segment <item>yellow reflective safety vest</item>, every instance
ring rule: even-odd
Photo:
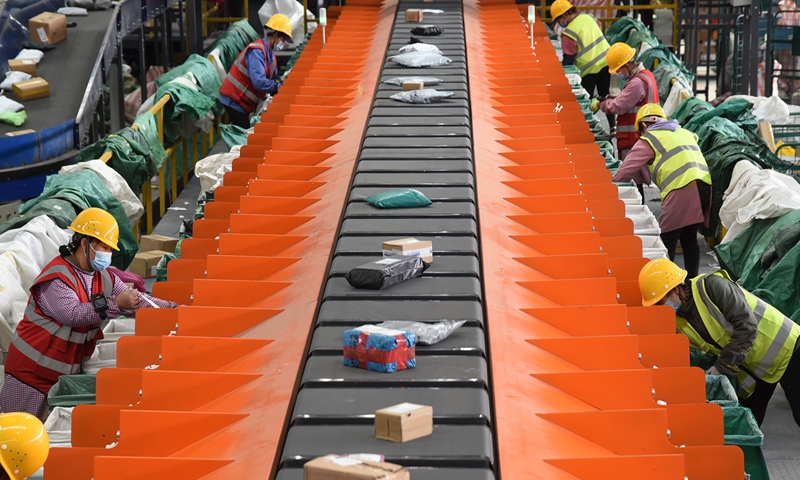
[[[754,377],[769,383],[775,383],[781,379],[794,352],[797,340],[800,335],[800,327],[774,307],[740,287],[758,322],[758,332],[753,345],[740,367],[738,378],[738,395],[742,398],[747,398],[754,390],[756,383]],[[677,329],[686,336],[698,348],[704,352],[720,355],[721,351],[730,341],[734,328],[724,317],[720,309],[709,299],[705,286],[706,273],[690,280],[693,298],[701,319],[708,332],[715,344],[707,343],[685,318],[677,316]],[[721,270],[712,274],[733,281],[727,273]]]
[[[679,127],[676,131],[664,130],[647,130],[641,138],[651,146],[655,154],[654,160],[647,166],[652,178],[660,190],[662,202],[670,192],[683,187],[696,180],[712,185],[711,177],[707,163],[697,143],[696,134]]]
[[[598,73],[607,66],[606,53],[609,48],[609,44],[605,38],[594,17],[588,14],[578,14],[567,26],[562,34],[573,40],[577,43],[577,53],[575,61],[575,65],[580,71],[581,78],[586,75]]]

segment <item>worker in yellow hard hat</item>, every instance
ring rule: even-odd
[[[617,115],[617,130],[616,135],[619,158],[624,162],[625,157],[641,135],[635,128],[636,115],[641,107],[649,103],[659,103],[659,96],[657,83],[653,74],[635,59],[635,49],[624,43],[620,42],[611,46],[606,53],[606,58],[610,73],[618,75],[626,81],[623,88],[618,96],[614,97],[610,95],[603,100],[594,99],[589,108],[594,112],[601,110],[608,115]],[[645,175],[640,173],[634,180],[643,196],[642,186]]]
[[[0,480],[23,480],[31,476],[43,466],[49,454],[49,437],[43,424],[38,418],[26,413],[5,413],[0,415],[0,475]]]
[[[267,94],[275,95],[282,83],[278,70],[278,65],[274,51],[283,49],[286,43],[292,43],[292,24],[288,17],[282,14],[274,14],[264,26],[265,30],[265,36],[247,46],[238,56],[221,87],[219,100],[225,108],[232,123],[243,128],[250,128],[250,116],[255,110],[259,103],[265,99]]]
[[[550,12],[554,22],[564,29],[561,35],[561,43],[563,56],[562,65],[574,65],[579,69],[583,87],[591,97],[596,94],[604,99],[609,93],[610,83],[610,76],[606,59],[606,55],[609,45],[604,36],[599,23],[592,15],[579,12],[568,0],[555,0],[550,7]],[[612,133],[615,128],[615,117],[609,114],[608,119]]]
[[[662,207],[659,223],[661,230],[661,238],[667,249],[670,260],[674,261],[678,239],[682,245],[685,264],[691,278],[699,274],[700,253],[697,237],[699,226],[708,224],[711,195],[711,178],[708,166],[698,145],[696,134],[681,128],[677,121],[668,119],[659,104],[650,103],[641,107],[636,115],[635,128],[641,136],[629,152],[613,178],[615,182],[631,181],[646,167],[644,182],[649,184],[652,179],[660,191]]]
[[[149,301],[161,308],[176,308],[177,304],[147,296],[126,286],[117,276],[107,270],[112,258],[112,250],[118,250],[119,227],[113,216],[100,208],[90,208],[81,212],[68,228],[75,232],[68,245],[61,246],[59,255],[44,267],[33,283],[25,315],[17,326],[9,348],[5,366],[5,382],[0,393],[0,412],[26,412],[43,420],[46,406],[46,396],[60,376],[80,373],[82,361],[93,353],[97,341],[104,337],[100,327],[104,320],[121,316],[133,316],[139,308],[152,306]]]
[[[672,307],[676,314],[677,331],[687,336],[693,347],[719,357],[707,374],[735,376],[740,404],[751,409],[758,423],[762,423],[770,399],[778,382],[783,386],[795,420],[800,427],[800,362],[796,354],[800,327],[777,309],[735,284],[726,271],[720,270],[712,274],[689,277],[686,271],[668,259],[657,259],[649,262],[640,270],[639,281],[644,306],[663,305]]]

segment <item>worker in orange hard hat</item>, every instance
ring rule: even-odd
[[[117,277],[107,270],[112,258],[112,250],[118,250],[119,226],[111,214],[99,208],[90,208],[81,212],[69,227],[75,233],[69,244],[60,248],[60,254],[46,266],[34,281],[24,317],[17,326],[7,354],[5,369],[5,382],[0,393],[0,412],[26,412],[43,420],[47,394],[60,376],[80,373],[82,361],[93,353],[97,341],[103,338],[101,323],[106,319],[122,315],[133,316],[140,307],[149,307],[149,301],[161,308],[176,308],[175,303],[153,298],[129,288]]]
[[[26,413],[6,413],[0,415],[0,467],[0,480],[23,480],[31,476],[43,466],[49,454],[49,437],[43,424],[38,418]]]
[[[265,99],[267,94],[275,95],[282,83],[278,70],[278,65],[274,51],[283,49],[286,43],[292,43],[292,24],[288,17],[282,14],[274,14],[264,26],[265,30],[265,36],[247,46],[238,56],[221,87],[219,100],[225,108],[232,124],[245,128],[250,128],[250,116],[255,110],[259,103]]]
[[[645,306],[668,305],[676,312],[676,330],[687,336],[693,347],[718,357],[714,365],[707,370],[707,374],[735,376],[740,404],[751,409],[758,423],[762,423],[770,399],[778,382],[782,385],[796,422],[800,426],[800,361],[797,352],[800,327],[774,307],[734,283],[725,270],[689,278],[686,271],[666,258],[649,261],[640,271],[639,284]]]

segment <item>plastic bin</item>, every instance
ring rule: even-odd
[[[715,403],[723,407],[739,407],[738,398],[735,390],[728,377],[724,375],[706,375],[706,402]]]
[[[634,234],[638,236],[659,236],[661,232],[658,222],[653,214],[648,210],[646,213],[634,215],[625,215],[631,219],[634,225]]]
[[[83,361],[82,368],[82,373],[87,374],[97,374],[98,371],[103,368],[112,368],[116,366],[117,343],[115,342],[102,342],[98,343],[92,355]]]
[[[723,407],[725,432],[724,443],[728,445],[735,445],[742,449],[744,456],[746,473],[750,475],[750,480],[769,480],[769,475],[761,447],[763,443],[763,436],[752,413],[748,408],[737,406]]]
[[[619,199],[623,201],[626,205],[642,205],[642,198],[635,186],[631,187],[618,187],[619,193]]]
[[[82,374],[80,375],[65,375],[61,376],[56,384],[51,389],[48,395],[48,403],[51,408],[56,407],[72,407],[83,404],[94,404],[96,391],[96,375],[90,375]]]

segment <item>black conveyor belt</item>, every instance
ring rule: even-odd
[[[387,60],[380,76],[381,81],[398,76],[435,76],[444,82],[434,88],[456,92],[454,98],[428,105],[409,105],[388,99],[401,88],[380,82],[375,96],[335,248],[318,315],[282,453],[277,480],[298,480],[303,477],[302,464],[324,454],[371,453],[384,455],[387,461],[408,466],[414,480],[494,480],[494,443],[487,347],[484,325],[469,95],[466,71],[466,52],[461,1],[439,0],[434,7],[446,13],[425,15],[425,23],[443,27],[444,35],[419,38],[438,47],[454,61],[447,66],[421,69],[402,68]],[[412,320],[429,323],[445,320],[463,320],[467,323],[445,340],[433,346],[417,346],[417,368],[386,374],[343,366],[342,333],[348,328],[386,320]],[[434,262],[423,276],[380,291],[353,289],[343,277],[351,268],[380,258],[382,241],[408,237],[433,241]],[[374,439],[374,411],[404,402],[432,405],[434,413],[434,435],[404,443],[396,443]],[[434,202],[430,207],[382,210],[364,203],[364,197],[396,188],[417,188]],[[406,8],[431,8],[428,2],[400,0],[387,54],[392,55],[410,40],[412,28],[421,24],[405,22]]]

